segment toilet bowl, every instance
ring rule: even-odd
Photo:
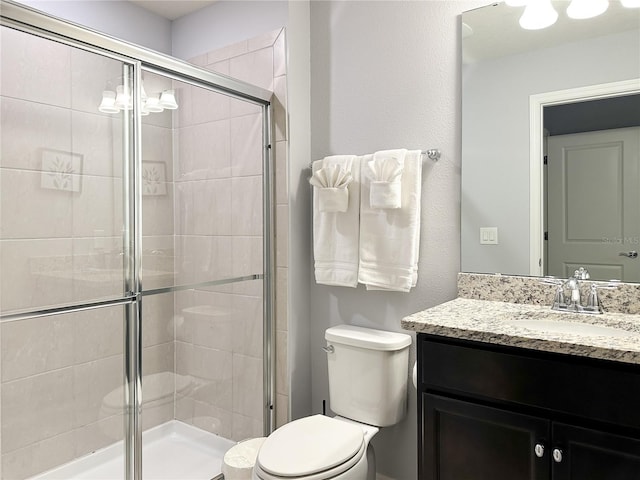
[[[264,442],[258,453],[252,474],[252,480],[375,480],[375,456],[371,440],[381,427],[393,425],[399,422],[406,413],[408,373],[408,352],[411,339],[409,335],[346,325],[328,328],[325,333],[329,380],[329,397],[331,409],[338,415],[334,417],[315,415],[292,421],[273,432]]]
[[[329,417],[321,415],[315,415],[290,422],[274,432],[264,443],[259,451],[253,473],[253,480],[321,480],[330,479],[353,480],[373,480],[375,476],[375,454],[370,441],[379,430],[377,427],[359,423],[342,417]]]

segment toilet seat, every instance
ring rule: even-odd
[[[348,470],[360,461],[367,449],[363,429],[355,424],[320,415],[314,415],[288,423],[271,434],[261,448],[255,466],[255,473],[263,480],[301,479],[308,480],[322,480],[334,477]]]

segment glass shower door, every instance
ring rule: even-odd
[[[217,465],[206,464],[201,473],[189,471],[189,478],[210,478],[218,474],[222,455],[236,440],[263,435],[273,425],[272,288],[273,259],[268,146],[269,92],[180,63],[49,18],[23,12],[16,5],[3,2],[0,66],[0,479],[142,479],[168,475],[181,480],[198,459],[189,455],[197,451],[216,459]],[[170,450],[156,449],[168,437]]]
[[[194,478],[211,478],[219,474],[223,455],[236,441],[264,435],[263,364],[263,168],[264,128],[262,107],[216,92],[203,86],[144,70],[142,83],[150,99],[171,91],[177,108],[143,116],[142,139],[142,236],[143,345],[143,477],[153,478],[156,467]],[[161,461],[169,455],[173,460],[169,464]]]
[[[2,48],[0,94],[1,153],[0,162],[0,338],[1,344],[0,421],[1,478],[16,480],[44,474],[41,478],[74,478],[68,473],[55,473],[55,468],[112,445],[110,455],[118,465],[115,478],[124,477],[123,450],[124,401],[123,390],[123,321],[128,302],[124,288],[126,243],[124,170],[126,138],[130,122],[130,109],[116,116],[99,111],[102,91],[131,75],[131,66],[118,60],[3,26],[0,31]]]

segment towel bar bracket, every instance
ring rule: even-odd
[[[441,153],[439,149],[428,149],[430,150],[423,151],[422,154],[427,156],[432,161],[436,162],[440,159],[441,155]]]

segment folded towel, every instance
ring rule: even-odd
[[[313,205],[313,233],[315,273],[316,283],[321,284],[341,286],[356,287],[358,278],[359,221],[360,195],[360,158],[352,155],[330,156],[312,163],[312,169],[313,177],[321,169],[338,166],[351,175],[351,180],[346,186],[350,200],[345,212],[320,210],[320,196],[316,194],[325,188],[314,188]]]
[[[401,209],[377,209],[372,207],[370,201],[370,189],[371,181],[367,176],[363,176],[361,188],[359,270],[358,281],[366,285],[368,289],[381,289],[407,292],[417,283],[417,271],[419,248],[422,162],[420,150],[406,152],[401,184]],[[363,158],[363,165],[374,158],[370,154]]]
[[[346,212],[348,208],[348,203],[349,197],[347,188],[353,179],[351,172],[345,169],[343,165],[328,165],[313,173],[309,181],[316,188],[315,192],[318,196],[319,202],[319,210],[322,212]]]
[[[370,180],[370,204],[372,208],[401,208],[401,179],[404,166],[404,158],[406,154],[406,150],[403,149],[399,150],[393,150],[375,153],[372,160],[367,161],[366,175]]]

